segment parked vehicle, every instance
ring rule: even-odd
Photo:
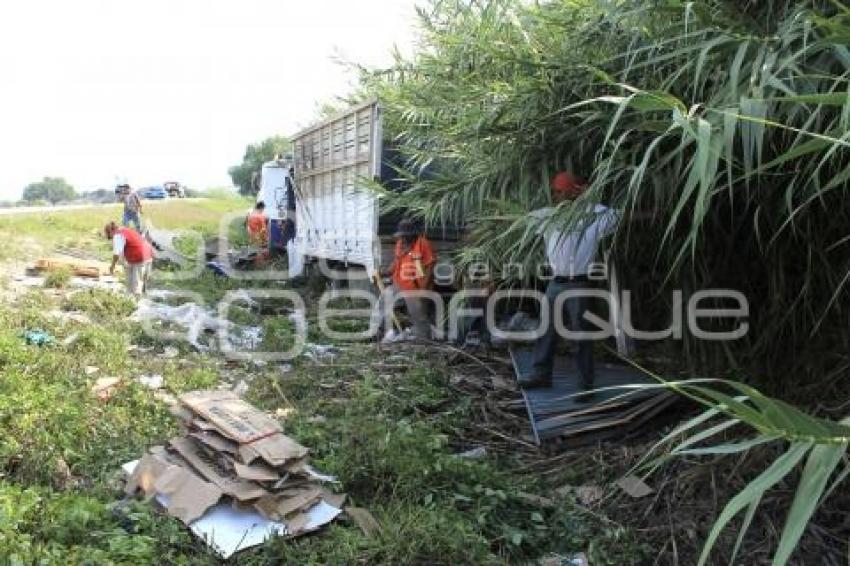
[[[176,181],[168,181],[163,183],[163,187],[166,191],[169,197],[176,198],[185,198],[185,187],[180,183]]]
[[[167,191],[161,186],[152,186],[148,187],[140,188],[139,193],[140,198],[147,199],[166,199],[168,195]]]

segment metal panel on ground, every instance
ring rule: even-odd
[[[522,391],[535,439],[538,444],[543,440],[557,438],[583,439],[592,442],[605,438],[622,436],[661,412],[676,400],[676,396],[668,391],[659,389],[638,389],[628,387],[635,385],[649,385],[657,382],[634,369],[626,366],[596,363],[596,389],[615,388],[596,392],[593,401],[586,403],[579,403],[574,396],[580,392],[579,379],[574,360],[565,356],[557,356],[554,363],[553,382],[551,387],[526,389]],[[512,348],[511,357],[517,378],[530,375],[532,370],[532,351],[528,348]]]

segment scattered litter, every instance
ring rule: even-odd
[[[148,299],[141,299],[138,304],[137,310],[131,315],[131,320],[140,321],[159,321],[172,324],[186,330],[185,338],[192,346],[201,351],[207,351],[211,348],[200,343],[200,335],[205,332],[216,332],[220,329],[230,331],[234,325],[228,321],[212,315],[204,308],[196,303],[190,302],[176,306],[160,303],[156,303]],[[175,332],[172,337],[178,337]]]
[[[296,536],[322,527],[340,515],[345,496],[331,492],[321,484],[337,481],[334,477],[318,473],[308,462],[308,449],[282,433],[280,423],[228,391],[192,391],[179,397],[179,405],[170,408],[180,418],[188,431],[186,435],[172,439],[167,447],[154,447],[139,460],[122,466],[128,476],[126,492],[131,495],[140,490],[163,506],[168,514],[179,519],[224,558],[228,558],[238,551],[259,544],[272,535]]]
[[[282,407],[275,410],[275,417],[279,419],[284,420],[288,418],[297,411],[292,407]]]
[[[91,389],[92,393],[102,402],[108,401],[115,393],[121,385],[121,379],[116,377],[102,377],[97,379]]]
[[[70,311],[52,310],[45,313],[48,316],[62,321],[75,322],[81,324],[91,324],[92,320],[89,316],[82,312],[76,311]]]
[[[466,459],[476,460],[485,458],[487,454],[486,446],[480,446],[456,455],[457,458]]]
[[[205,263],[205,267],[216,275],[225,278],[229,278],[227,273],[226,268],[222,263],[214,261],[209,261]]]
[[[75,343],[78,339],[79,337],[79,333],[72,333],[72,334],[65,338],[61,343],[63,347],[68,347]]]
[[[324,423],[328,420],[322,415],[315,415],[307,418],[307,422],[313,424],[319,424]]]
[[[26,343],[30,345],[43,346],[52,345],[55,341],[53,337],[48,332],[41,329],[32,329],[24,332],[23,337]]]
[[[370,538],[381,532],[381,526],[370,512],[366,508],[352,507],[350,506],[345,508],[345,512],[355,523],[361,530],[365,536]]]
[[[293,366],[292,365],[287,363],[283,363],[278,366],[281,373],[289,373],[293,370]]]
[[[595,485],[570,486],[568,485],[556,489],[556,493],[563,497],[574,494],[579,503],[585,506],[591,505],[599,501],[604,497],[605,491],[602,487]]]
[[[161,356],[162,358],[167,359],[171,359],[175,358],[179,355],[179,351],[176,347],[170,346],[166,346]]]
[[[100,369],[94,366],[85,366],[84,371],[87,376],[93,375],[93,374],[98,372],[99,370]]]
[[[163,388],[164,383],[164,379],[162,375],[156,374],[151,375],[144,375],[140,376],[137,380],[140,384],[154,390]]]
[[[304,351],[303,355],[313,361],[317,361],[332,358],[339,353],[339,349],[332,345],[324,345],[309,343],[304,345]]]
[[[96,260],[62,256],[54,256],[56,257],[39,258],[35,263],[33,267],[36,272],[51,272],[63,270],[69,270],[74,275],[80,277],[99,278],[100,276],[109,274],[109,263]]]
[[[157,390],[154,394],[155,397],[164,403],[170,406],[178,405],[179,402],[176,397],[166,391],[161,390]]]
[[[516,494],[517,498],[529,504],[544,508],[551,508],[555,506],[555,501],[549,498],[524,492],[519,492]]]
[[[568,556],[559,555],[555,554],[549,555],[541,559],[540,566],[589,566],[589,562],[585,553],[579,553]]]
[[[382,340],[382,344],[388,344],[412,340],[414,336],[411,328],[406,328],[400,332],[394,328],[390,328],[385,334]]]
[[[633,475],[629,475],[619,479],[615,484],[633,498],[641,498],[653,493],[654,490],[639,478]]]

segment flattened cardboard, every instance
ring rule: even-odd
[[[281,477],[279,472],[269,466],[262,463],[256,463],[249,466],[231,460],[236,475],[241,478],[252,481],[278,481]]]
[[[205,445],[209,447],[214,451],[229,454],[234,456],[238,454],[238,445],[234,442],[214,431],[210,430],[190,433],[189,436],[195,438]]]
[[[239,448],[239,454],[243,463],[250,464],[260,457],[267,463],[275,467],[283,465],[291,461],[302,458],[308,454],[308,449],[289,437],[281,433],[276,433],[248,444],[242,444]]]
[[[156,481],[164,472],[169,467],[173,464],[166,460],[162,453],[152,451],[152,453],[145,454],[135,467],[126,484],[125,491],[128,495],[134,494],[140,489],[144,492],[146,496],[151,496],[155,494],[154,485]]]
[[[183,467],[176,465],[170,465],[154,483],[154,492],[169,496],[169,502],[166,508],[168,514],[181,520],[184,524],[189,525],[202,516],[221,499],[222,493],[218,486],[204,480],[194,473]]]
[[[223,493],[241,501],[253,500],[269,495],[267,491],[253,482],[241,479],[233,479],[226,476],[204,456],[200,448],[193,440],[183,437],[178,437],[170,441],[170,445],[202,476],[219,487]]]
[[[322,502],[312,507],[304,514],[308,520],[307,524],[299,530],[292,529],[300,527],[300,521],[298,514],[289,521],[292,525],[271,521],[263,517],[255,509],[235,508],[230,504],[222,502],[212,507],[199,519],[193,522],[189,527],[193,534],[210,546],[224,559],[228,559],[238,551],[258,545],[271,536],[280,535],[289,536],[318,529],[332,521],[341,513],[340,509]],[[122,467],[128,476],[132,476],[140,461],[127,462]],[[163,494],[157,494],[156,499],[166,510],[170,503],[170,498]]]
[[[210,390],[212,391],[194,391],[183,394],[180,398],[181,402],[206,420],[215,425],[222,434],[241,444],[259,441],[282,430],[280,424],[269,416],[238,397],[230,391]]]
[[[301,490],[286,490],[279,495],[271,496],[260,499],[255,503],[255,507],[261,514],[270,519],[275,520],[284,520],[286,517],[298,512],[306,511],[321,500],[321,491],[317,488],[308,488]]]

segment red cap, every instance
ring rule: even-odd
[[[553,176],[550,183],[550,188],[554,191],[568,197],[574,198],[583,193],[586,188],[585,182],[568,171],[560,171]]]

